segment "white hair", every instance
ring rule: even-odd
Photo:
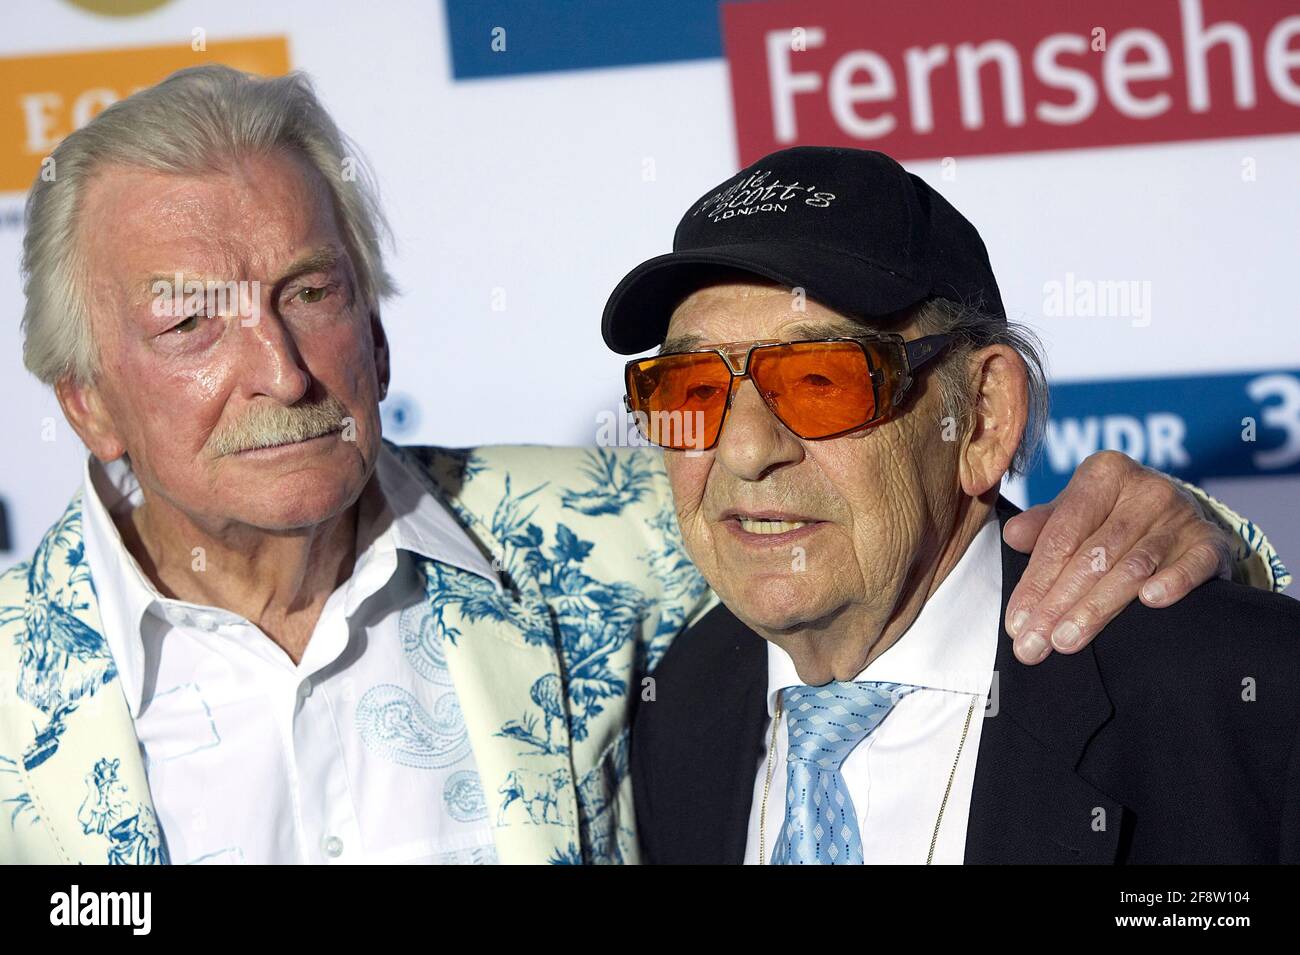
[[[992,316],[977,305],[956,303],[932,296],[910,311],[923,335],[948,334],[952,339],[934,371],[940,390],[942,414],[955,419],[962,434],[970,430],[977,405],[977,396],[971,392],[964,359],[975,351],[997,344],[1007,345],[1019,354],[1025,366],[1027,382],[1027,419],[1025,428],[1008,470],[1011,475],[1025,475],[1035,464],[1041,447],[1049,414],[1049,392],[1043,346],[1036,334],[1026,326]]]
[[[68,135],[51,154],[53,176],[38,176],[27,200],[22,266],[26,304],[22,320],[24,364],[38,378],[51,386],[66,375],[81,383],[93,382],[99,369],[88,309],[86,271],[79,240],[79,214],[87,184],[99,168],[112,164],[182,174],[224,170],[237,158],[289,149],[317,171],[329,189],[343,241],[356,269],[359,297],[372,308],[396,289],[383,264],[381,239],[391,236],[377,200],[374,180],[355,146],[343,135],[319,101],[308,78],[300,72],[269,79],[215,64],[182,69],[158,84],[110,106],[82,128]]]

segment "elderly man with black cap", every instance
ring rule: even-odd
[[[659,354],[627,363],[627,402],[650,438],[668,449],[666,466],[687,551],[723,603],[672,646],[656,670],[656,699],[640,704],[632,739],[633,781],[643,853],[650,862],[824,864],[895,862],[1251,862],[1300,861],[1300,604],[1225,580],[1210,580],[1169,611],[1129,605],[1083,650],[1070,616],[1057,624],[1052,642],[1076,650],[1031,669],[1018,665],[1001,623],[1027,559],[1001,542],[999,530],[1018,510],[998,495],[1002,478],[1026,464],[1045,410],[1045,381],[1032,336],[1008,322],[983,243],[974,227],[935,191],[882,153],[797,147],[767,156],[700,199],[682,218],[671,254],[645,262],[622,281],[604,313],[604,338],[615,350],[631,354],[661,343]]]

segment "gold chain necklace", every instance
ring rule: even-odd
[[[773,758],[783,709],[782,696],[778,692],[773,722],[773,726],[767,754],[764,789],[760,808],[759,865],[767,865],[766,842],[766,814],[771,782],[773,777]],[[932,864],[935,850],[945,810],[949,800],[957,768],[968,734],[978,696],[973,695],[966,715],[962,733],[936,820],[926,862],[927,866]]]

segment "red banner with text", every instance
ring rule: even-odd
[[[877,148],[903,160],[1295,132],[1300,130],[1300,5],[1294,0],[1091,0],[1087,3],[1016,2],[972,3],[967,0],[932,0],[926,4],[829,0],[724,4],[724,43],[730,70],[741,164],[795,143]]]

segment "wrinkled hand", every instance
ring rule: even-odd
[[[1015,642],[1015,655],[1024,663],[1037,664],[1055,650],[1072,654],[1087,645],[1137,594],[1146,606],[1157,608],[1175,603],[1204,581],[1232,574],[1233,542],[1229,533],[1205,517],[1194,498],[1162,473],[1140,465],[1120,452],[1102,451],[1090,455],[1075,472],[1064,491],[1054,501],[1028,509],[1005,523],[1004,538],[1009,546],[1031,554],[1028,566],[1009,600],[1005,625]]]

